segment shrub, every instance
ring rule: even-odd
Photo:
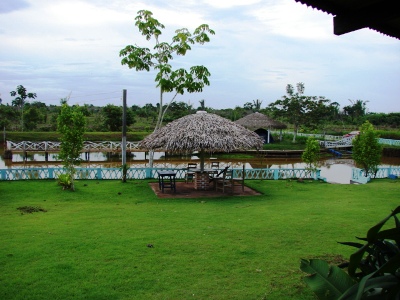
[[[58,178],[58,185],[62,186],[63,188],[63,190],[70,189],[72,188],[73,181],[70,174],[60,174]]]

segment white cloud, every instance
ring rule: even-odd
[[[216,8],[223,9],[235,7],[246,6],[250,6],[261,2],[261,0],[216,0],[204,0],[204,3]]]
[[[288,83],[306,82],[306,93],[325,96],[347,105],[347,99],[364,98],[372,105],[378,100],[388,104],[377,106],[377,110],[399,110],[397,100],[400,90],[396,83],[400,77],[399,41],[366,29],[338,37],[332,34],[332,16],[306,7],[291,0],[239,1],[183,0],[134,2],[127,0],[30,0],[1,14],[0,22],[2,46],[0,50],[0,91],[3,101],[9,101],[9,92],[21,83],[30,91],[38,93],[38,101],[56,104],[71,91],[76,95],[88,95],[128,89],[128,96],[135,104],[156,103],[158,94],[155,88],[154,73],[137,72],[121,65],[118,53],[127,44],[152,47],[154,42],[147,43],[134,25],[136,12],[141,9],[151,10],[158,20],[166,26],[161,40],[169,42],[175,29],[185,27],[191,30],[204,22],[217,32],[210,43],[202,46],[194,45],[192,50],[184,57],[177,57],[171,63],[175,66],[188,67],[195,64],[204,64],[211,72],[211,85],[200,94],[185,94],[176,100],[196,102],[204,98],[208,106],[219,108],[239,106],[254,99],[264,100],[264,105],[281,97]],[[82,99],[93,102],[95,96]],[[109,100],[102,100],[97,104],[104,105]],[[109,101],[120,101],[111,97]]]
[[[283,0],[281,1],[273,1],[273,4],[269,3],[251,11],[250,13],[260,22],[266,31],[272,34],[282,36],[299,39],[332,39],[332,17],[324,13],[310,9],[303,5],[290,0]]]

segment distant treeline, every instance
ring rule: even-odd
[[[362,123],[368,120],[378,129],[396,129],[400,127],[400,112],[390,113],[366,113],[365,101],[357,100],[353,104],[340,109],[336,107],[327,111],[323,116],[326,121],[322,122],[307,122],[311,124],[319,124],[312,127],[306,127],[311,125],[304,124],[301,129],[305,131],[337,132],[342,128],[344,132],[349,128],[357,129]],[[62,105],[48,105],[38,101],[24,102],[24,107],[0,104],[0,126],[8,132],[12,131],[25,132],[55,132],[57,128],[57,118]],[[265,108],[261,108],[262,101],[258,100],[245,103],[243,107],[239,107],[223,109],[214,109],[206,106],[203,99],[198,107],[182,102],[174,102],[170,104],[164,119],[165,124],[186,115],[194,113],[198,110],[204,110],[234,121],[256,111],[263,113],[285,123],[291,128],[291,124],[286,119],[276,115],[270,105]],[[97,106],[85,104],[79,107],[87,120],[87,132],[117,132],[121,130],[122,122],[122,107],[109,104],[105,106]],[[127,124],[131,132],[151,132],[156,124],[159,105],[148,104],[141,106],[134,105],[128,108],[127,117]],[[321,118],[316,115],[314,119]]]

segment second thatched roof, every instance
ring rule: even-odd
[[[150,150],[158,150],[169,151],[179,153],[186,153],[192,151],[217,152],[230,152],[235,150],[256,149],[261,149],[263,145],[262,139],[255,133],[238,124],[214,114],[203,112],[197,112],[196,114],[192,114],[178,119],[170,123],[151,134],[139,143],[139,148]]]
[[[261,113],[257,112],[255,112],[235,121],[235,123],[241,125],[250,130],[256,130],[261,128],[263,129],[267,128],[276,129],[286,129],[287,127],[288,126],[283,123],[275,120]]]

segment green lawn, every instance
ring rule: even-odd
[[[215,299],[314,299],[313,293],[302,283],[303,274],[299,270],[300,258],[322,257],[334,260],[342,254],[346,259],[354,249],[341,245],[336,241],[355,241],[355,236],[364,236],[369,228],[385,217],[399,204],[400,180],[377,180],[365,185],[334,185],[316,182],[299,183],[295,181],[247,181],[249,185],[263,193],[261,196],[199,199],[158,199],[150,189],[147,181],[135,180],[124,184],[119,181],[76,181],[77,192],[64,191],[53,181],[30,181],[0,182],[0,299]],[[24,206],[40,207],[48,212],[21,213],[17,208]]]

